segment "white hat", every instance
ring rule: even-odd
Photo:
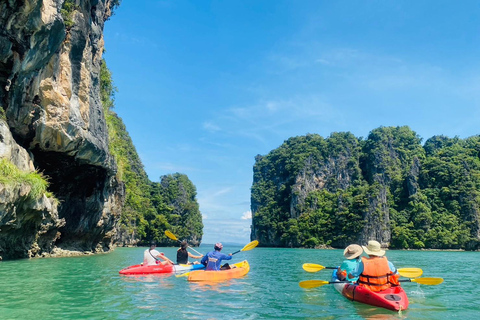
[[[369,240],[367,246],[362,246],[366,254],[367,253],[369,255],[379,256],[383,256],[385,254],[385,250],[382,250],[379,242],[374,240]]]
[[[362,254],[363,252],[363,250],[361,246],[356,244],[351,244],[345,248],[344,253],[345,258],[349,260],[352,259],[356,258]]]

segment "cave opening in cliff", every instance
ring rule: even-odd
[[[65,226],[60,229],[61,235],[55,244],[59,247],[66,249],[83,250],[87,251],[94,250],[96,245],[101,242],[104,235],[97,225],[102,215],[104,204],[104,189],[107,178],[107,173],[105,169],[100,167],[81,163],[73,157],[61,153],[40,151],[38,150],[33,150],[35,165],[39,171],[48,177],[49,185],[49,189],[59,201],[59,217],[65,219]]]

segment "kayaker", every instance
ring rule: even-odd
[[[216,271],[220,270],[222,260],[231,260],[232,258],[232,252],[227,255],[220,252],[224,246],[220,243],[216,243],[214,246],[214,251],[211,251],[204,255],[202,259],[201,258],[201,263],[205,265],[206,266],[206,270],[212,270]]]
[[[357,244],[351,244],[345,248],[344,252],[344,256],[346,260],[343,261],[341,265],[337,270],[337,278],[342,281],[347,279],[348,274],[354,271],[358,266],[360,262],[360,257],[363,252],[363,250],[361,246]],[[348,279],[353,282],[357,281],[358,277],[353,277],[355,278]]]
[[[171,260],[166,257],[162,251],[162,253],[156,250],[155,251],[156,245],[156,243],[152,241],[150,244],[150,248],[144,251],[144,260],[143,265],[153,265],[160,264],[164,265],[169,264],[175,264]],[[164,261],[159,261],[162,260]]]
[[[385,257],[385,250],[381,249],[380,243],[374,240],[369,240],[367,246],[362,246],[365,253],[368,254],[368,257],[362,257],[360,262],[355,270],[347,275],[349,279],[351,279],[358,276],[358,284],[366,287],[372,291],[376,292],[385,290],[393,285],[399,285],[398,280],[399,276],[397,271],[393,264]]]
[[[186,242],[185,240],[181,242],[180,247],[177,251],[177,264],[201,264],[197,261],[193,262],[193,263],[188,261],[188,257],[192,258],[193,259],[201,259],[204,255],[196,256],[190,253],[187,249],[188,245],[187,240]]]

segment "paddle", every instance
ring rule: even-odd
[[[401,269],[397,269],[398,273],[403,277],[412,278],[420,277],[423,273],[423,270],[419,268],[399,268]],[[321,265],[317,264],[310,263],[306,263],[302,265],[303,269],[308,272],[316,272],[320,271],[324,269],[338,269],[335,267],[325,267]]]
[[[251,242],[246,245],[241,249],[237,251],[232,253],[232,255],[236,254],[242,251],[246,251],[254,249],[259,243],[257,240],[255,240]]]
[[[300,287],[307,289],[318,287],[328,284],[330,284],[352,283],[353,282],[345,281],[333,281],[313,280],[307,280],[305,281],[301,281],[299,284]],[[424,277],[426,278],[406,279],[399,280],[399,282],[415,282],[420,284],[431,285],[437,285],[442,283],[443,282],[443,278],[430,278]]]
[[[168,230],[165,230],[165,235],[169,238],[173,240],[181,242],[175,235]],[[202,255],[204,255],[200,253],[191,247],[189,245],[188,248],[189,248],[197,253],[197,254]]]
[[[304,270],[308,272],[312,272],[312,273],[320,271],[324,269],[337,269],[337,267],[325,267],[321,265],[312,263],[304,263],[302,266]]]

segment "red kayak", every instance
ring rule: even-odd
[[[407,309],[409,304],[408,298],[402,287],[398,286],[391,287],[383,291],[378,292],[374,292],[362,286],[355,284],[339,283],[334,285],[335,289],[348,299],[370,305],[384,308],[395,311],[399,311]],[[336,271],[332,277],[332,281],[339,281],[336,277]]]
[[[156,265],[145,265],[140,264],[138,265],[134,265],[123,269],[119,271],[120,274],[127,275],[152,274],[178,273],[201,269],[205,268],[203,264],[187,265],[182,264],[180,265],[169,265],[171,264],[163,265],[160,264]]]

